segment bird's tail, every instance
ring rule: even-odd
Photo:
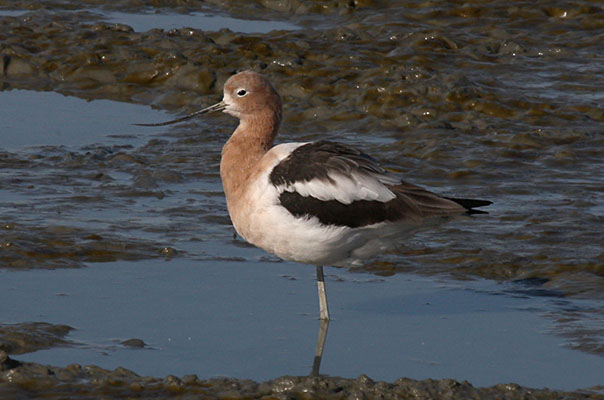
[[[460,205],[466,209],[468,214],[485,214],[488,212],[480,210],[476,210],[475,208],[487,206],[493,203],[487,200],[471,199],[453,198],[447,197],[443,197],[454,202]]]

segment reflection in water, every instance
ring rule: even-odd
[[[329,323],[329,319],[320,319],[319,330],[318,334],[314,360],[312,369],[311,376],[318,376],[320,371],[320,366],[324,349],[325,344],[328,330]]]

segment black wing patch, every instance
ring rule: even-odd
[[[351,204],[344,204],[336,200],[323,201],[309,196],[305,197],[295,192],[283,192],[279,198],[282,205],[293,215],[301,218],[314,216],[324,225],[346,226],[352,228],[361,227],[381,222],[394,221],[401,219],[405,212],[404,203],[396,198],[387,202],[361,200],[352,202]]]
[[[328,173],[336,172],[347,177],[354,172],[384,175],[388,174],[372,157],[352,147],[340,143],[327,141],[317,141],[300,146],[274,168],[269,177],[271,183],[276,186],[289,185],[298,182],[306,182],[316,179],[334,183]],[[348,204],[335,200],[322,200],[309,196],[303,196],[296,192],[284,191],[280,194],[279,201],[292,214],[297,217],[316,217],[324,225],[346,226],[353,228],[360,227],[386,221],[394,221],[403,217],[404,209],[403,202],[395,198],[389,202],[365,200],[358,200]]]
[[[452,201],[460,205],[466,209],[467,214],[489,214],[485,211],[479,210],[474,209],[476,208],[491,205],[493,201],[475,199],[455,198],[448,197],[444,197],[444,198]]]
[[[327,141],[317,141],[300,146],[274,168],[269,177],[271,183],[276,186],[283,185],[288,185],[299,181],[306,182],[317,179],[333,182],[327,173],[332,172],[338,172],[348,176],[354,169],[379,174],[386,174],[385,170],[378,165],[377,161],[368,155],[352,147],[339,143]]]

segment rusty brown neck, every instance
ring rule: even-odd
[[[240,119],[239,125],[222,149],[222,155],[220,168],[221,178],[227,199],[227,203],[233,197],[245,186],[251,175],[255,171],[255,167],[264,155],[272,146],[280,125],[280,113],[268,113],[266,114],[255,115]]]

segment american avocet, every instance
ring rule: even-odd
[[[321,320],[328,320],[329,316],[323,271],[323,266],[340,264],[348,260],[359,259],[383,250],[386,243],[400,238],[402,234],[442,217],[468,213],[481,213],[473,208],[489,205],[490,201],[444,197],[404,181],[380,167],[375,160],[363,152],[344,144],[324,140],[305,143],[288,143],[272,146],[282,119],[282,106],[280,97],[267,79],[256,72],[244,71],[229,78],[224,85],[224,96],[221,102],[179,119],[157,124],[138,124],[149,126],[160,126],[180,122],[205,113],[223,111],[239,119],[239,124],[222,149],[220,172],[230,216],[235,229],[246,241],[282,258],[316,266]]]

